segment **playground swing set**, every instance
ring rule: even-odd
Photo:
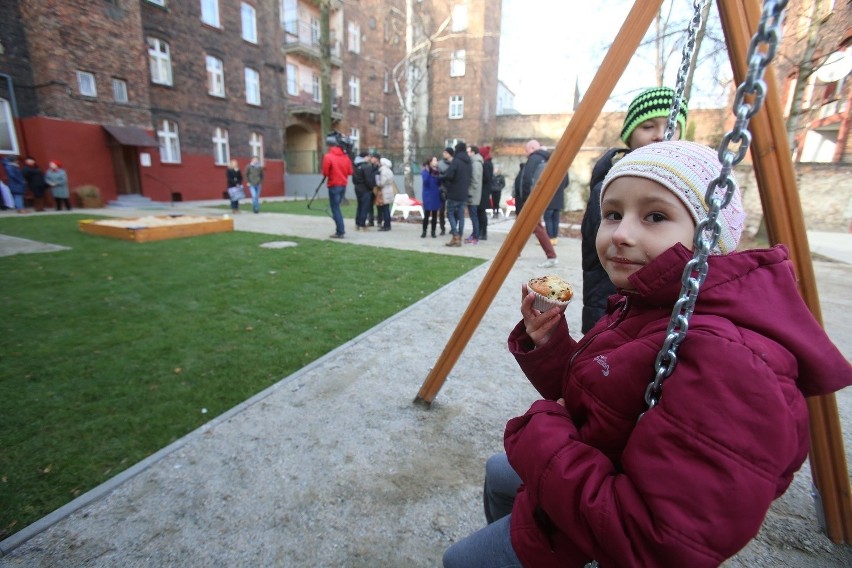
[[[777,47],[786,0],[765,0],[762,13],[758,0],[716,0],[737,88],[732,111],[737,118],[734,128],[721,141],[719,153],[723,168],[720,178],[711,183],[706,200],[710,207],[707,220],[696,228],[695,255],[684,271],[681,298],[676,304],[655,367],[656,374],[646,390],[645,401],[650,412],[662,396],[662,384],[675,371],[677,349],[687,334],[688,322],[707,272],[707,256],[718,238],[717,217],[734,192],[730,183],[725,200],[710,199],[716,186],[724,187],[731,168],[743,159],[753,141],[752,159],[770,243],[785,243],[796,269],[802,297],[818,322],[823,322],[800,201],[773,71],[769,65]],[[529,199],[445,347],[414,399],[414,403],[430,406],[506,278],[576,154],[661,7],[663,0],[635,2],[586,93],[569,123]],[[807,398],[810,417],[811,461],[816,509],[826,536],[835,543],[852,543],[852,493],[835,395]],[[681,101],[704,0],[694,0],[695,14],[690,23],[666,138],[670,138]]]

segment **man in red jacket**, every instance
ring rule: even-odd
[[[322,173],[326,177],[331,210],[336,229],[334,234],[330,235],[331,238],[343,238],[345,233],[344,221],[341,209],[341,203],[345,195],[348,178],[353,172],[352,162],[340,146],[337,135],[329,135],[326,140],[329,150],[323,157],[322,166]]]

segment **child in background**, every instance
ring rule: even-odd
[[[627,147],[609,149],[593,168],[590,183],[590,196],[581,226],[582,250],[583,288],[582,332],[586,333],[600,318],[606,310],[608,297],[617,291],[599,261],[595,246],[596,234],[601,221],[599,198],[603,179],[615,162],[628,152],[652,143],[664,140],[668,119],[675,95],[674,89],[666,87],[653,87],[643,91],[630,102],[620,137]],[[687,102],[682,99],[672,140],[680,139],[684,133],[687,117]]]
[[[722,172],[716,152],[694,143],[670,141],[637,148],[615,164],[601,185],[602,222],[596,240],[598,256],[622,296],[579,342],[571,338],[562,309],[539,312],[525,286],[521,307],[523,319],[509,335],[508,347],[541,397],[525,415],[508,421],[504,436],[505,453],[491,457],[486,465],[484,506],[489,525],[451,547],[444,555],[444,567],[479,566],[581,567],[595,558],[602,566],[663,566],[716,567],[755,537],[773,500],[783,494],[806,457],[809,445],[806,397],[831,393],[852,384],[852,368],[810,313],[797,290],[796,280],[785,246],[735,253],[745,219],[739,190],[718,218],[722,229],[673,371],[656,406],[647,411],[643,393],[654,376],[655,358],[664,341],[672,309],[680,294],[682,273],[692,254],[694,227],[708,215],[703,197],[709,183]]]

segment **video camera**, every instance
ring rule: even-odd
[[[355,159],[353,143],[350,137],[344,135],[337,131],[333,131],[326,135],[326,145],[330,147],[333,146],[338,146],[349,156],[351,160]]]

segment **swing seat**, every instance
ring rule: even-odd
[[[405,193],[399,193],[395,195],[391,210],[391,216],[397,211],[399,211],[403,214],[403,219],[407,219],[410,212],[418,212],[422,218],[424,213],[422,202],[409,196]]]

